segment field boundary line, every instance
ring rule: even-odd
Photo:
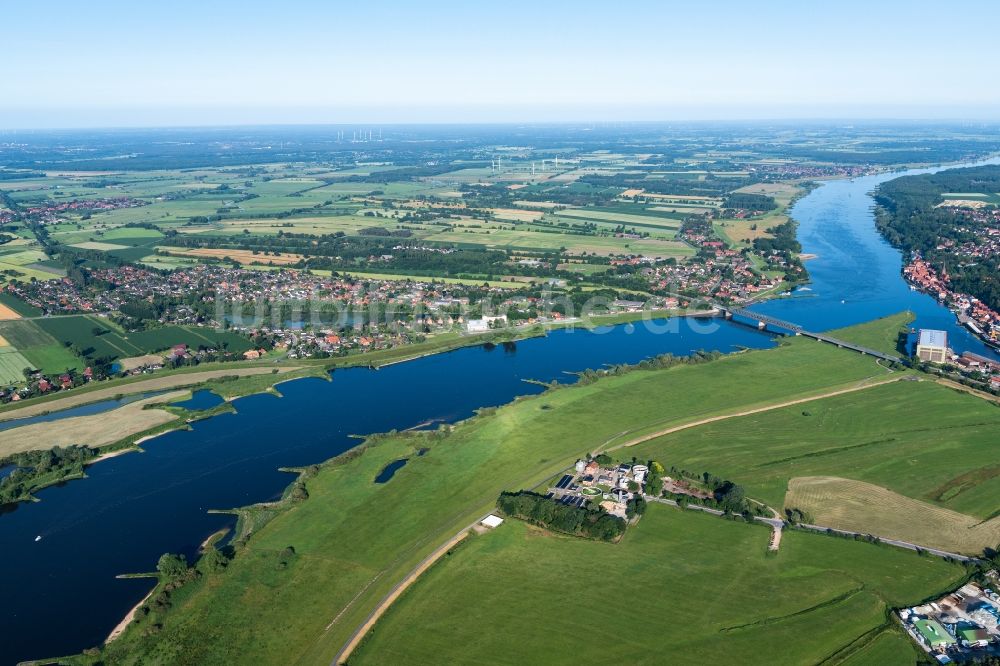
[[[961,391],[988,401],[1000,404],[1000,397],[992,395],[987,393],[945,378],[937,378],[935,382],[946,387]]]

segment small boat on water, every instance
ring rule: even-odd
[[[39,534],[37,537],[36,535],[35,542],[36,542],[40,541],[42,538],[41,534],[40,536]]]

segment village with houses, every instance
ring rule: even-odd
[[[914,288],[933,296],[952,310],[959,322],[992,347],[1000,349],[1000,314],[975,297],[954,291],[946,267],[939,272],[917,252],[903,268],[903,276]],[[994,256],[1000,255],[1000,235],[996,235],[992,243]]]

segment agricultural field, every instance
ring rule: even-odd
[[[0,384],[12,384],[20,382],[24,380],[23,370],[32,366],[31,362],[26,359],[16,348],[6,343],[5,340],[0,339]]]
[[[657,157],[652,153],[639,157],[602,151],[580,152],[548,148],[503,155],[503,168],[494,170],[480,153],[474,159],[458,154],[432,167],[396,164],[282,162],[234,168],[165,169],[145,171],[72,173],[5,184],[10,197],[24,206],[126,196],[144,204],[112,210],[66,211],[45,225],[53,242],[86,255],[85,268],[123,260],[165,270],[192,265],[188,259],[158,254],[157,247],[177,248],[165,235],[184,234],[187,257],[213,260],[220,237],[244,252],[266,248],[293,253],[304,251],[293,242],[282,248],[271,237],[281,234],[327,236],[342,234],[359,245],[371,245],[376,258],[397,242],[424,247],[497,250],[502,252],[561,253],[564,260],[586,254],[607,257],[631,254],[687,262],[697,249],[675,238],[686,216],[718,210],[727,191],[751,179],[750,172],[729,166],[713,169],[698,161],[671,160],[657,168],[645,167],[643,161]],[[48,279],[62,274],[58,264],[31,263],[13,267],[9,277]],[[484,221],[441,206],[458,206],[485,212],[492,218]],[[606,271],[578,272],[585,280],[605,284],[614,279],[595,275]],[[642,239],[615,237],[619,226],[648,236]],[[737,244],[750,239],[744,232],[718,235]],[[616,179],[626,177],[642,186],[619,185]],[[374,263],[368,271],[381,272]]]
[[[248,250],[196,248],[192,249],[179,247],[158,246],[156,251],[173,256],[183,256],[217,260],[226,258],[244,264],[263,264],[286,265],[299,263],[303,259],[302,255],[290,253],[279,253],[265,254]],[[152,259],[146,257],[147,262]]]
[[[0,457],[39,448],[37,442],[45,442],[47,446],[64,446],[83,445],[97,447],[115,443],[127,437],[176,420],[177,416],[161,409],[149,408],[154,405],[167,403],[187,395],[187,391],[175,391],[136,401],[108,411],[93,415],[68,417],[54,421],[44,421],[0,431]]]
[[[709,471],[744,485],[748,495],[776,507],[793,507],[802,492],[786,494],[802,483],[793,480],[805,477],[834,477],[876,485],[878,494],[859,505],[858,489],[866,486],[843,484],[826,486],[822,508],[810,501],[816,520],[850,514],[851,524],[861,531],[978,555],[993,531],[952,543],[939,530],[948,517],[930,512],[935,507],[963,514],[963,525],[994,518],[997,510],[996,498],[1000,492],[1000,450],[991,444],[1000,425],[1000,411],[991,403],[933,382],[904,380],[812,402],[703,425],[639,444],[629,451],[634,455],[653,458],[698,473]],[[892,510],[874,502],[893,496]]]
[[[27,281],[33,278],[37,280],[48,280],[59,276],[62,272],[39,264],[49,258],[40,249],[26,245],[7,245],[0,246],[0,285],[12,279]]]
[[[944,200],[944,203],[961,202],[965,201],[969,202],[970,207],[976,207],[989,205],[1000,206],[1000,193],[966,193],[946,192],[941,195]]]
[[[257,219],[239,219],[225,220],[214,224],[210,229],[216,235],[230,235],[241,234],[245,228],[252,234],[263,234],[272,235],[280,232],[316,235],[325,235],[340,232],[355,235],[365,228],[380,226],[395,228],[399,225],[398,220],[350,215],[330,215],[319,217],[315,216],[295,217],[280,219],[269,218]],[[205,233],[204,229],[195,227],[177,229],[181,233]]]
[[[613,237],[517,230],[470,228],[445,231],[428,235],[425,240],[463,245],[477,245],[493,249],[502,249],[514,251],[564,250],[569,255],[593,254],[608,255],[623,253],[640,254],[656,257],[680,257],[694,255],[694,249],[679,241],[655,239],[621,239]]]
[[[618,546],[556,535],[511,519],[490,533],[475,536],[427,573],[387,614],[352,658],[351,664],[409,663],[577,664],[581,654],[614,644],[615,659],[632,664],[661,663],[664,649],[712,663],[773,664],[777,645],[786,663],[819,663],[836,655],[839,659],[868,646],[868,633],[882,627],[889,607],[915,603],[963,578],[963,568],[903,551],[808,534],[786,534],[777,557],[766,556],[769,531],[667,507],[653,505]],[[900,651],[882,664],[912,665],[917,655],[912,649]],[[642,612],[620,612],[623,600],[642,600]],[[502,627],[503,631],[483,632],[488,626]]]
[[[680,219],[664,215],[644,215],[607,210],[593,209],[569,208],[559,212],[559,217],[581,218],[591,220],[644,227],[675,229],[679,228],[681,223]]]
[[[107,320],[91,315],[75,315],[36,320],[39,327],[49,335],[61,343],[68,343],[79,349],[85,357],[107,357],[112,359],[139,356],[168,349],[177,344],[186,344],[190,347],[224,347],[231,351],[242,352],[250,348],[250,341],[236,333],[222,332],[207,328],[176,326],[166,326],[125,335]]]
[[[0,352],[16,351],[21,360],[11,358],[11,362],[25,362],[17,370],[16,377],[10,379],[10,374],[6,375],[2,382],[19,382],[24,380],[22,372],[25,367],[42,370],[46,374],[62,373],[68,369],[82,370],[82,361],[63,345],[43,331],[32,320],[9,320],[0,322],[0,337],[6,343],[5,347],[0,348]]]
[[[880,486],[845,478],[808,476],[791,478],[784,504],[807,512],[816,523],[840,529],[873,533],[941,549],[976,554],[1000,544],[1000,516],[984,520],[901,495]]]

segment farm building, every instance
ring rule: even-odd
[[[914,625],[928,646],[932,648],[947,647],[956,644],[956,639],[951,636],[940,623],[932,619],[919,619],[914,622]]]
[[[489,514],[486,518],[482,520],[480,524],[488,528],[493,529],[497,527],[503,523],[503,519],[493,514]]]
[[[971,647],[985,647],[990,641],[989,633],[985,629],[978,627],[967,627],[958,630],[958,636],[964,646]]]

